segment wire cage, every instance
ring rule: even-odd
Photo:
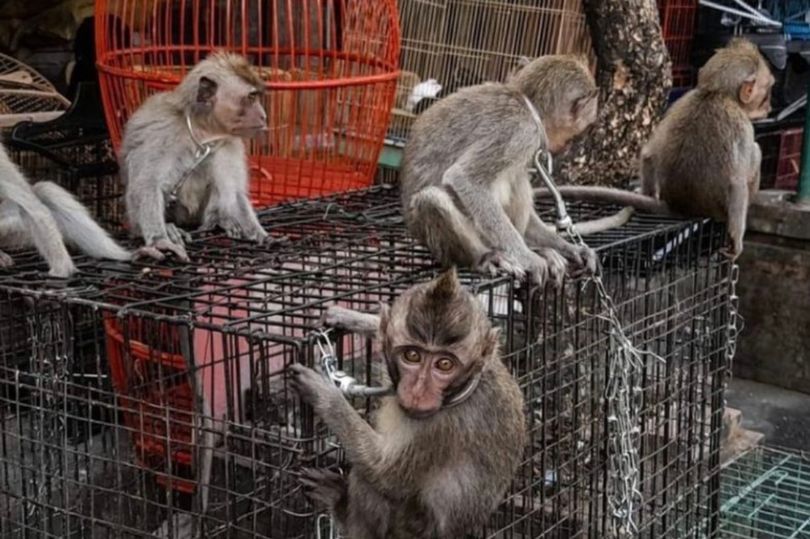
[[[489,81],[503,81],[516,66],[521,55],[531,58],[545,54],[570,53],[593,54],[580,0],[523,0],[508,2],[497,0],[400,0],[398,4],[402,29],[402,71],[398,80],[396,100],[389,137],[399,143],[406,139],[414,119],[435,97],[442,97],[462,87]]]
[[[692,86],[695,74],[691,57],[693,40],[697,22],[698,0],[658,0],[659,13],[664,40],[671,57],[673,85],[675,88]]]
[[[123,186],[118,174],[118,166],[104,120],[100,115],[98,84],[81,82],[78,86],[75,100],[64,114],[52,120],[44,122],[22,122],[14,126],[4,142],[10,156],[30,181],[48,180],[56,183],[75,195],[90,211],[94,218],[109,230],[123,231],[124,218],[123,199]]]
[[[80,277],[61,285],[44,277],[44,266],[34,254],[17,256],[15,271],[0,276],[0,536],[14,539],[32,537],[170,537],[311,538],[327,531],[304,497],[296,478],[300,468],[345,466],[339,445],[288,386],[284,368],[297,361],[311,366],[320,361],[319,319],[325,307],[335,303],[367,312],[437,273],[430,257],[405,231],[396,188],[383,186],[360,192],[275,206],[260,216],[272,235],[288,237],[271,250],[211,233],[200,234],[190,246],[191,264],[147,266],[79,259]],[[712,537],[717,525],[719,451],[729,308],[729,264],[715,253],[723,243],[724,229],[708,221],[684,221],[638,214],[624,227],[588,238],[602,258],[604,278],[632,340],[650,353],[636,376],[641,389],[638,428],[639,476],[644,499],[636,514],[641,537]],[[561,290],[527,290],[507,278],[486,278],[464,273],[461,280],[478,296],[494,323],[502,328],[504,358],[524,391],[530,437],[523,462],[503,503],[475,537],[544,538],[594,537],[609,531],[611,524],[608,454],[609,420],[603,394],[611,374],[607,360],[609,335],[592,285],[571,281]],[[340,367],[366,384],[379,385],[382,368],[376,344],[353,334],[331,333]],[[616,209],[577,204],[570,207],[575,220],[602,216]],[[353,402],[366,415],[375,401],[360,399]],[[540,205],[541,214],[551,219],[553,208]],[[95,369],[74,370],[77,362]]]
[[[0,54],[0,129],[6,129],[22,121],[45,121],[53,119],[61,115],[68,106],[70,102],[57,91],[44,77],[29,66],[5,54]]]
[[[288,199],[321,195],[371,185],[387,127],[398,74],[399,48],[399,28],[395,0],[310,0],[295,2],[276,0],[96,0],[96,46],[104,106],[114,145],[118,149],[126,120],[149,95],[172,88],[191,67],[213,50],[222,49],[242,53],[253,63],[266,84],[265,108],[268,113],[269,131],[250,145],[251,195],[255,204],[266,206]]]

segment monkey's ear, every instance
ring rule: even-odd
[[[575,100],[572,107],[572,116],[575,118],[581,118],[589,108],[596,106],[598,98],[598,90],[594,90],[593,92]]]
[[[208,77],[202,76],[199,82],[197,94],[197,103],[204,104],[208,104],[212,102],[217,91],[217,83]]]
[[[757,77],[754,75],[744,80],[740,87],[739,94],[739,99],[742,103],[747,105],[750,104],[753,99]]]

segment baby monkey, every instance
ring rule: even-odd
[[[243,57],[218,51],[197,64],[173,91],[156,94],[145,101],[127,122],[121,152],[122,175],[126,184],[127,215],[134,234],[142,237],[146,245],[138,253],[163,260],[166,250],[184,261],[189,259],[183,246],[189,235],[179,227],[194,226],[207,230],[219,226],[230,237],[262,242],[269,237],[259,223],[248,197],[249,176],[243,137],[255,136],[267,129],[267,116],[261,102],[265,85]],[[167,214],[173,222],[167,223]]]
[[[641,154],[641,194],[616,189],[582,186],[561,186],[560,191],[567,199],[611,202],[657,213],[670,213],[694,217],[709,217],[728,224],[728,242],[723,253],[735,260],[742,251],[749,202],[759,190],[760,179],[761,151],[755,140],[751,120],[765,118],[771,110],[770,99],[774,79],[766,62],[754,44],[737,37],[724,48],[718,50],[699,71],[697,86],[674,104],[657,127]],[[539,196],[548,196],[548,191],[538,190]],[[623,224],[624,218],[612,226]]]
[[[297,364],[290,367],[293,385],[338,438],[352,467],[347,479],[336,473],[319,470],[304,471],[302,481],[313,502],[332,512],[345,536],[354,539],[458,539],[485,523],[504,496],[520,462],[527,438],[521,390],[502,362],[498,350],[498,332],[491,325],[477,299],[461,286],[453,269],[432,281],[411,287],[378,317],[334,307],[325,314],[326,323],[363,334],[378,333],[395,396],[384,397],[374,417],[374,428],[361,417],[333,384],[311,369]]]
[[[541,285],[549,275],[557,284],[561,281],[569,263],[578,271],[596,272],[598,259],[592,250],[568,243],[541,221],[534,208],[529,166],[539,148],[558,154],[596,119],[598,92],[593,78],[584,62],[572,56],[545,56],[528,63],[505,83],[488,83],[462,89],[433,105],[415,122],[404,153],[401,184],[403,211],[408,227],[442,265],[471,267],[485,273],[505,273],[529,278]]]

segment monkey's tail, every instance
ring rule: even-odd
[[[120,246],[110,237],[108,233],[97,224],[84,206],[68,192],[52,182],[43,181],[35,184],[32,187],[37,196],[51,212],[64,238],[85,253],[96,258],[126,261],[132,259],[132,253]]]
[[[620,189],[597,186],[579,186],[565,185],[557,188],[564,199],[569,200],[615,204],[632,207],[638,210],[661,214],[670,213],[665,202],[649,196]],[[534,192],[535,196],[541,198],[551,198],[551,192],[546,188],[536,188]]]
[[[624,208],[620,211],[612,215],[597,219],[578,223],[574,225],[575,230],[581,235],[588,235],[620,227],[627,223],[632,216],[635,210],[633,207],[629,206]]]

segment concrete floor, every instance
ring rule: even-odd
[[[801,450],[810,450],[810,395],[782,389],[774,386],[741,379],[733,379],[729,385],[727,396],[728,406],[742,411],[742,428],[756,431],[765,435],[764,445]]]

